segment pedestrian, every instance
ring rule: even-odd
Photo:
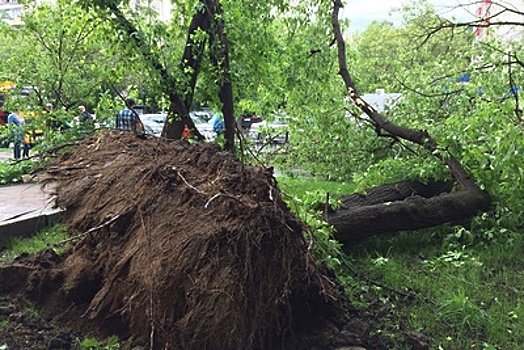
[[[221,135],[223,133],[225,126],[225,124],[221,114],[216,112],[211,121],[211,122],[213,129],[213,130],[217,135]]]
[[[21,145],[23,141],[23,133],[22,128],[24,124],[24,120],[21,116],[19,108],[16,108],[15,111],[8,116],[8,125],[11,135],[11,139],[13,143],[13,155],[15,160],[20,160],[22,155],[21,154]]]
[[[23,136],[23,141],[22,158],[26,159],[29,158],[29,153],[32,146],[32,139],[31,134],[27,133],[26,132]]]
[[[94,120],[93,116],[86,110],[85,106],[81,105],[78,108],[80,114],[78,116],[78,120],[80,128],[86,131],[91,131],[95,128]]]
[[[135,101],[131,98],[125,99],[126,107],[118,112],[116,116],[115,128],[118,130],[132,132],[137,132],[144,133],[144,127],[137,113],[134,109],[135,105]]]

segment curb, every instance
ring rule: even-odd
[[[61,214],[64,210],[58,209],[53,210],[47,210],[43,214],[43,212],[23,214],[14,218],[0,222],[0,248],[4,245],[3,243],[15,238],[20,238],[32,236],[49,225],[59,222]]]

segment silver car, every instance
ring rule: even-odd
[[[251,124],[249,131],[249,135],[253,141],[258,143],[262,143],[268,142],[274,144],[278,144],[282,145],[288,142],[289,137],[288,122],[281,118],[276,118],[271,122],[264,120],[261,122]]]
[[[144,126],[146,133],[156,137],[160,137],[167,117],[167,113],[158,113],[156,114],[143,114],[139,116]],[[212,141],[216,136],[213,130],[212,124],[207,121],[193,112],[191,112],[190,115],[196,127],[199,131],[206,139],[208,141]]]

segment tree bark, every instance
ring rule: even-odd
[[[451,188],[450,183],[439,182],[426,185],[415,181],[403,181],[398,183],[376,187],[370,190],[365,194],[358,194],[342,197],[342,205],[335,211],[327,214],[328,222],[336,229],[335,238],[342,242],[347,242],[352,240],[369,236],[406,230],[414,230],[436,226],[447,223],[461,223],[475,215],[480,211],[485,211],[489,209],[489,198],[481,191],[459,191],[448,193]]]
[[[236,122],[234,116],[233,90],[230,73],[229,50],[229,44],[228,39],[225,33],[225,26],[223,12],[219,1],[213,0],[205,0],[208,9],[211,24],[209,32],[210,38],[211,60],[212,63],[221,75],[219,97],[222,104],[222,109],[225,125],[225,141],[224,149],[233,153],[234,149],[235,128]]]

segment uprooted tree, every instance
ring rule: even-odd
[[[347,59],[342,34],[338,20],[341,3],[335,0],[332,18],[335,38],[338,46],[338,58],[340,73],[350,97],[358,107],[367,114],[377,132],[392,138],[407,140],[422,146],[429,152],[434,154],[446,164],[460,188],[459,192],[427,198],[418,197],[417,201],[396,201],[386,206],[379,203],[369,207],[355,206],[342,208],[329,215],[329,223],[335,226],[338,238],[342,241],[362,235],[428,227],[439,225],[443,223],[461,221],[489,208],[489,198],[473,181],[456,158],[437,148],[437,144],[426,131],[413,130],[393,124],[360,97],[346,67]],[[180,138],[185,123],[194,129],[188,114],[205,49],[205,42],[194,42],[196,30],[203,30],[208,36],[212,63],[221,76],[219,89],[219,93],[226,124],[226,149],[233,150],[235,131],[235,121],[233,115],[233,101],[231,81],[229,69],[228,43],[224,31],[224,23],[220,3],[213,1],[205,1],[193,17],[188,32],[185,49],[180,62],[180,71],[189,73],[186,79],[187,85],[182,88],[153,54],[151,49],[141,40],[137,30],[114,4],[108,8],[115,15],[117,25],[125,29],[128,35],[142,51],[145,57],[161,76],[165,90],[170,99],[169,111],[176,117],[169,119],[164,130],[164,136],[171,138]],[[184,91],[185,95],[179,92]]]
[[[0,292],[25,295],[38,305],[44,314],[85,335],[102,339],[115,334],[129,347],[146,346],[151,349],[281,349],[332,348],[337,345],[363,344],[365,339],[341,337],[350,322],[345,294],[332,273],[316,261],[306,242],[305,227],[289,210],[283,200],[271,170],[259,167],[246,166],[212,142],[189,145],[185,141],[169,142],[114,132],[104,132],[84,140],[77,148],[65,153],[46,169],[46,180],[53,184],[57,206],[66,209],[62,219],[75,234],[70,240],[74,243],[65,253],[58,255],[51,249],[0,268]]]

